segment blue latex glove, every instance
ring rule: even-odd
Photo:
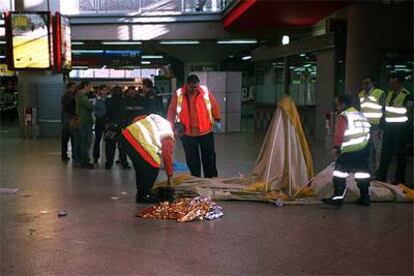
[[[215,122],[214,127],[214,128],[213,132],[216,133],[221,133],[222,131],[222,126],[221,122]]]

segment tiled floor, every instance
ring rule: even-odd
[[[413,204],[377,203],[366,209],[352,204],[345,205],[340,211],[321,206],[293,207],[277,208],[271,204],[239,202],[220,202],[225,210],[225,216],[217,221],[182,224],[170,221],[156,221],[137,219],[133,215],[144,206],[134,204],[134,172],[115,168],[111,171],[104,170],[102,164],[95,170],[73,169],[70,164],[61,164],[58,140],[21,140],[14,129],[2,128],[1,133],[1,186],[19,188],[17,194],[1,195],[1,275],[152,275],[156,274],[173,275],[295,275],[308,274],[377,275],[382,274],[413,275]],[[216,140],[219,172],[225,177],[251,172],[263,135],[246,134],[220,135]],[[330,161],[323,146],[313,146],[316,171],[321,169]],[[121,200],[111,200],[110,196],[119,195],[123,190],[129,194]],[[60,209],[68,211],[68,217],[58,218],[57,213]],[[183,162],[182,151],[178,146],[177,159]]]

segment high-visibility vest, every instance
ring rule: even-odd
[[[404,106],[404,102],[409,92],[403,88],[402,88],[400,92],[396,97],[391,106],[391,100],[395,92],[393,91],[389,91],[385,103],[385,122],[390,124],[397,123],[403,123],[408,121],[407,110],[408,109]]]
[[[344,134],[344,138],[340,149],[342,153],[346,153],[355,152],[364,149],[368,144],[370,137],[370,128],[371,126],[368,120],[363,114],[352,107],[350,107],[341,113],[340,116],[345,116],[347,120],[347,128]]]
[[[199,128],[200,132],[205,132],[211,129],[214,124],[214,120],[212,114],[212,107],[211,103],[208,89],[206,86],[200,85],[202,91],[198,97],[197,95],[196,104],[196,109],[198,118]],[[180,122],[184,125],[185,129],[190,129],[190,116],[188,106],[188,100],[184,96],[181,88],[176,91],[177,96],[176,117],[176,122]],[[186,109],[186,112],[183,112],[183,109]]]
[[[151,158],[153,162],[149,163],[155,167],[159,167],[161,163],[161,149],[162,145],[161,142],[164,138],[169,137],[174,139],[174,134],[170,122],[162,117],[158,115],[154,114],[150,114],[144,118],[128,126],[125,130],[131,135],[123,135],[131,144],[138,143],[148,154]]]
[[[374,89],[374,88],[369,91],[367,96],[366,96],[364,91],[360,91],[359,95],[361,107],[361,111],[363,114],[369,121],[372,125],[378,125],[380,121],[380,118],[383,116],[382,107],[380,103],[381,96],[383,95],[384,91],[380,89]]]

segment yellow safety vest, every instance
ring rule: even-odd
[[[384,91],[380,89],[374,89],[374,88],[369,91],[367,96],[366,96],[364,91],[360,91],[359,95],[361,107],[361,111],[363,114],[368,120],[372,125],[378,125],[380,121],[380,118],[383,116],[382,107],[380,103],[381,96],[383,95]]]
[[[158,115],[154,114],[150,114],[145,118],[134,123],[127,127],[127,129],[138,143],[139,143],[158,165],[161,164],[161,142],[165,137],[169,137],[174,139],[174,134],[169,121]]]
[[[341,113],[340,116],[346,116],[348,124],[344,134],[344,139],[341,145],[341,153],[346,153],[355,152],[364,149],[368,144],[370,137],[370,128],[371,126],[367,118],[363,114],[352,107],[350,107]]]
[[[404,106],[404,102],[409,92],[403,88],[402,88],[400,92],[396,97],[391,106],[391,100],[394,94],[394,91],[389,91],[389,92],[386,99],[385,106],[385,119],[386,123],[403,123],[408,121],[407,110],[408,109]]]

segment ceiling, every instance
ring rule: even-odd
[[[336,11],[350,4],[353,0],[323,1],[317,1],[301,0],[293,1],[273,0],[269,1],[259,0],[246,0],[241,2],[226,14],[223,20],[223,24],[226,29],[236,30],[241,29],[273,28],[284,27],[309,27]]]

